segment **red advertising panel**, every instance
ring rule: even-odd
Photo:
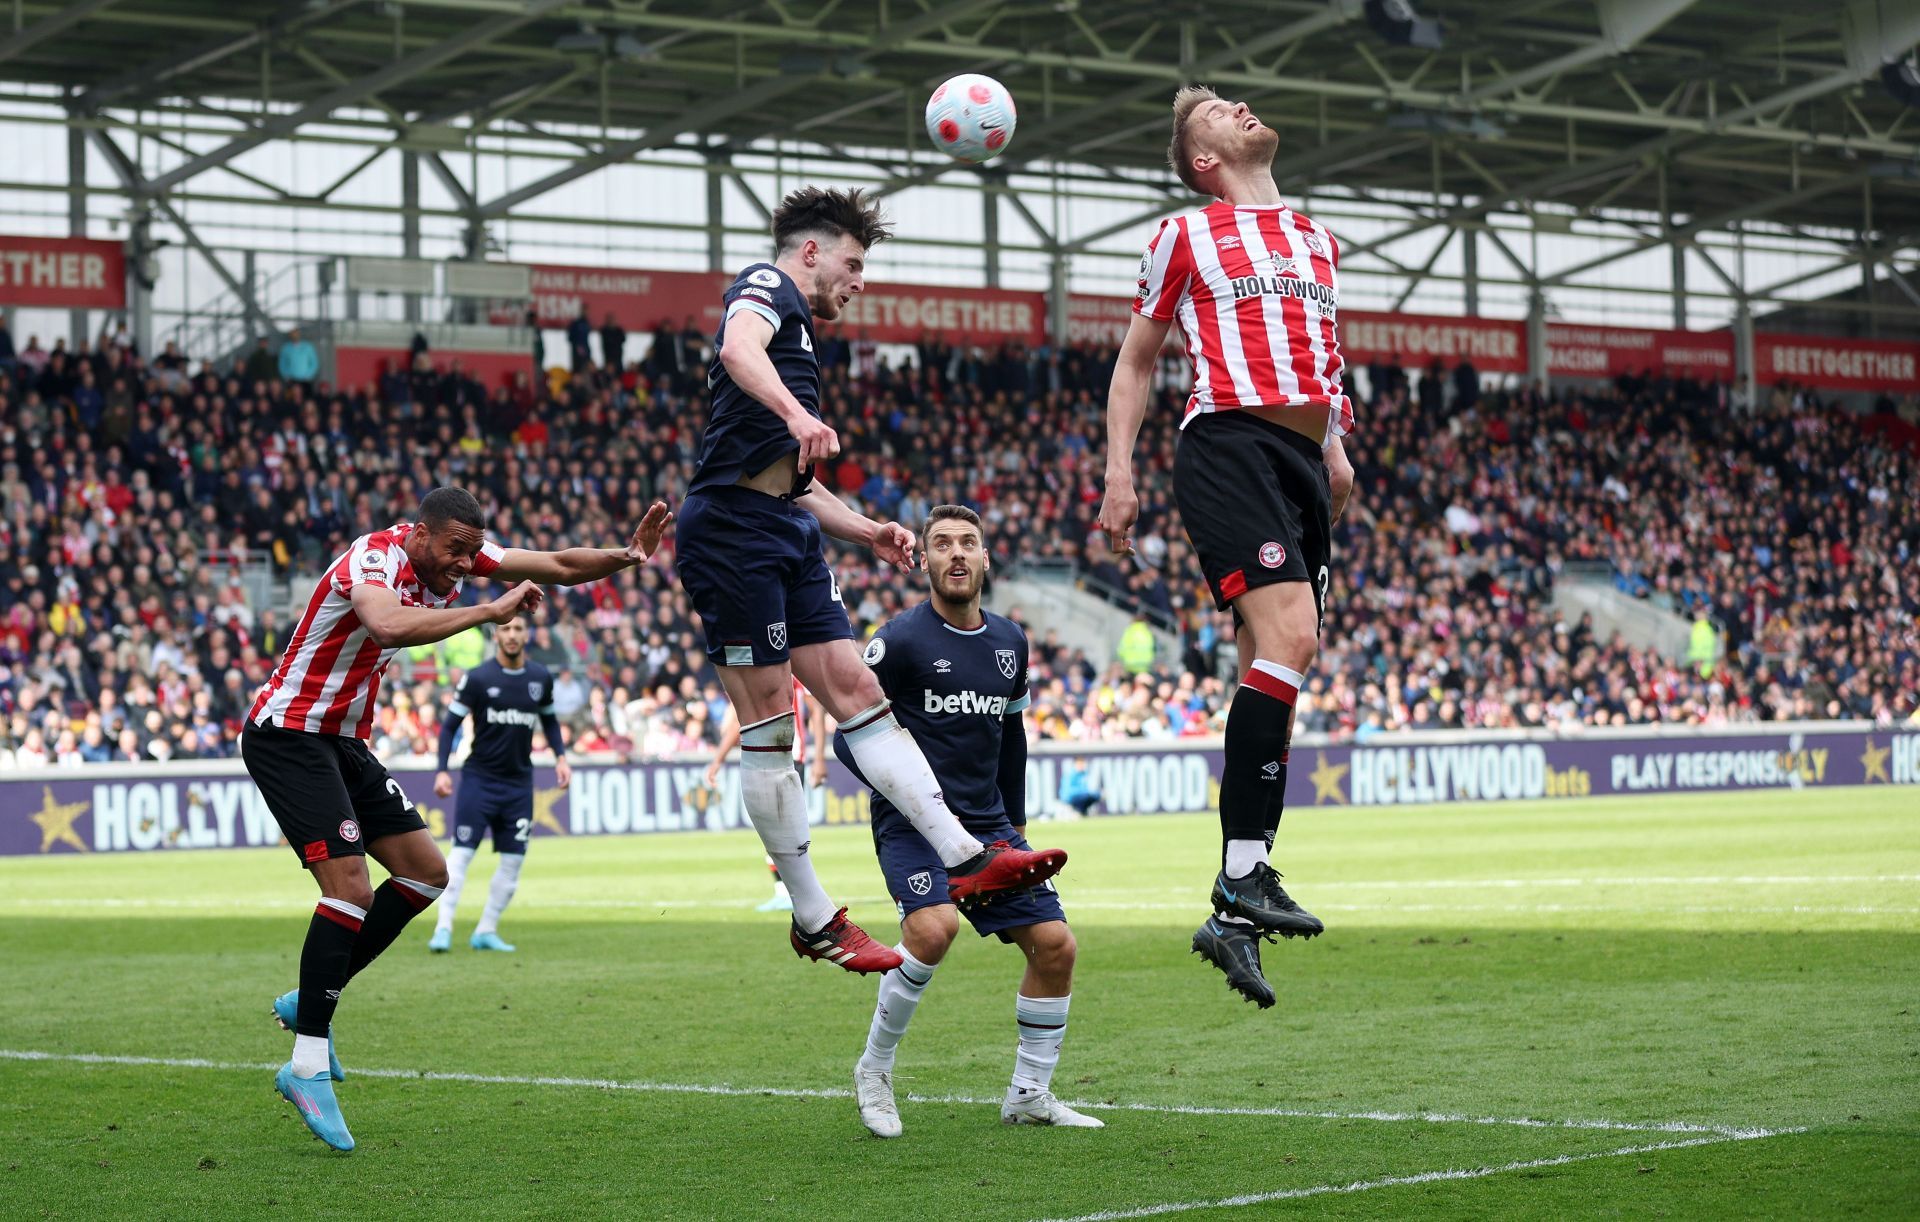
[[[456,359],[464,372],[490,390],[511,384],[515,374],[533,374],[533,364],[530,350],[520,354],[435,348],[431,354],[435,369],[445,373]],[[391,370],[410,368],[408,351],[400,349],[342,346],[335,350],[335,386],[353,388],[376,383]]]
[[[1788,335],[1756,334],[1755,341],[1756,382],[1762,387],[1785,381],[1824,389],[1900,393],[1920,393],[1920,345],[1888,341]]]
[[[1732,379],[1734,372],[1734,342],[1730,332],[1701,333],[1623,328],[1577,324],[1549,324],[1547,329],[1548,371],[1551,376],[1605,379],[1652,370],[1662,370],[1705,379]]]
[[[531,272],[533,303],[543,327],[564,328],[585,309],[591,323],[597,330],[610,313],[629,332],[651,331],[664,320],[678,330],[690,314],[702,330],[711,332],[718,327],[720,296],[731,277],[708,273],[532,265]],[[503,308],[494,311],[494,322],[508,324],[521,322],[516,310]]]
[[[1046,299],[1042,293],[990,289],[869,283],[862,294],[855,296],[834,326],[844,338],[865,337],[881,343],[911,343],[928,336],[984,344],[1015,342],[1036,346],[1046,342]]]
[[[1396,360],[1405,368],[1424,367],[1437,358],[1449,367],[1465,357],[1481,373],[1525,373],[1528,359],[1526,328],[1524,322],[1468,317],[1448,317],[1343,310],[1338,317],[1338,341],[1348,366]]]
[[[847,339],[861,335],[881,343],[909,343],[933,333],[951,341],[1043,343],[1046,335],[1045,298],[1039,293],[943,286],[922,286],[870,283],[834,324]],[[535,265],[531,268],[533,303],[543,327],[564,328],[583,308],[596,329],[610,313],[631,332],[649,331],[664,319],[678,329],[691,314],[701,330],[711,334],[719,324],[721,295],[733,277],[725,274]],[[496,323],[518,323],[520,319],[512,308],[495,309]]]
[[[126,304],[125,262],[121,243],[87,239],[0,236],[0,304],[39,307],[123,309]]]

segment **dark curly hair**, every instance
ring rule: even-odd
[[[864,250],[892,236],[892,225],[882,214],[879,204],[859,188],[846,190],[805,187],[789,193],[773,212],[771,226],[777,253],[785,253],[809,237],[829,239],[852,235]]]

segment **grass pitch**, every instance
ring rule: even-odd
[[[1265,949],[1281,1004],[1263,1013],[1241,1002],[1187,950],[1218,852],[1212,817],[1144,817],[1037,826],[1074,855],[1060,886],[1082,953],[1057,1090],[1109,1122],[1098,1132],[1001,1128],[996,1105],[1011,1068],[1017,951],[964,934],[930,989],[899,1056],[904,1139],[871,1140],[846,1093],[872,1005],[874,983],[792,957],[781,918],[751,911],[766,892],[757,844],[746,834],[537,841],[504,932],[521,952],[491,957],[463,949],[492,870],[490,852],[475,862],[452,955],[428,956],[424,918],[346,994],[335,1029],[349,1077],[339,1094],[360,1149],[342,1157],[314,1142],[269,1084],[290,1043],[267,1016],[270,997],[292,985],[313,891],[286,850],[0,860],[0,1217],[478,1216],[1110,1218],[1173,1210],[1226,1219],[1301,1210],[1329,1216],[1911,1216],[1920,1203],[1920,820],[1910,792],[1865,789],[1710,797],[1289,813],[1278,858],[1295,896],[1329,922],[1326,937]],[[814,840],[823,876],[873,933],[893,932],[865,829],[833,829]]]

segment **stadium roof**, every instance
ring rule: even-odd
[[[997,173],[1045,158],[1152,174],[1179,196],[1162,163],[1169,93],[1180,81],[1202,80],[1251,103],[1284,137],[1279,169],[1290,183],[1427,194],[1434,224],[1465,221],[1519,201],[1549,200],[1601,213],[1670,215],[1672,227],[1647,230],[1649,246],[1749,218],[1878,235],[1886,246],[1920,235],[1920,120],[1879,83],[1880,66],[1920,42],[1920,5],[1871,0],[1809,5],[1740,0],[1417,0],[1421,14],[1446,21],[1443,50],[1393,45],[1371,26],[1360,0],[673,0],[303,0],[274,7],[219,0],[14,0],[12,34],[0,34],[0,77],[63,87],[76,122],[110,129],[116,116],[171,99],[232,130],[224,145],[195,144],[138,188],[154,196],[342,109],[363,114],[369,144],[403,143],[450,181],[438,154],[455,150],[471,124],[539,135],[551,126],[579,147],[578,159],[494,197],[461,200],[477,220],[503,216],[555,187],[650,150],[777,138],[816,141],[828,152],[886,168],[891,190],[968,172],[898,156],[927,146],[918,113],[931,84],[963,70],[1001,76],[1021,102],[1021,129]]]

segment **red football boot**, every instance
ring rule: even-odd
[[[987,897],[993,894],[1037,886],[1057,874],[1067,862],[1067,852],[1058,849],[1042,850],[1016,849],[1004,840],[988,845],[979,855],[960,866],[947,870],[949,897],[956,902]]]
[[[884,972],[900,966],[903,960],[898,952],[875,941],[847,918],[847,910],[842,907],[819,933],[803,934],[796,921],[790,929],[791,944],[799,957],[831,962],[850,972],[864,974],[877,971]]]

